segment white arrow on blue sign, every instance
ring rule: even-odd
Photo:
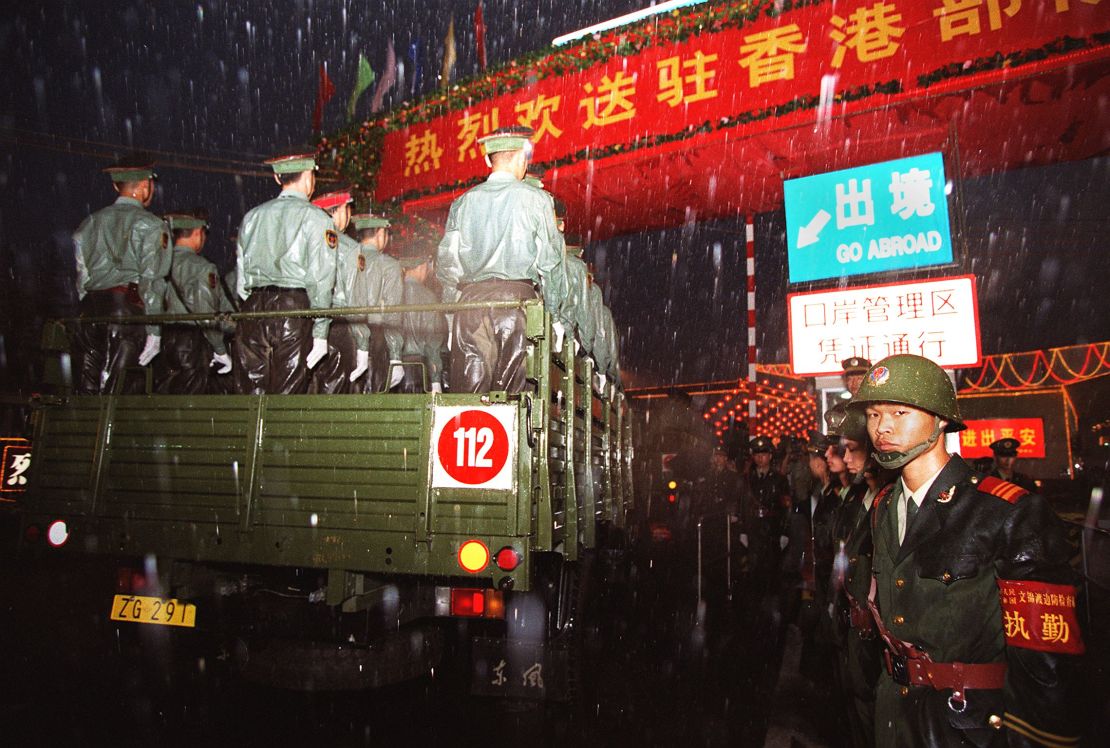
[[[790,282],[795,283],[921,267],[949,264],[953,259],[947,200],[948,186],[945,179],[942,153],[930,153],[922,155],[785,181],[784,185],[789,273]]]

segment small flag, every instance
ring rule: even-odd
[[[476,46],[480,70],[485,71],[487,65],[487,61],[485,41],[485,32],[486,30],[484,21],[482,0],[479,0],[475,13],[474,19]]]
[[[457,58],[454,21],[452,15],[444,44],[444,52],[443,63],[441,73],[441,87],[445,89],[449,85],[451,73],[454,67]]]
[[[395,53],[393,38],[388,41],[385,70],[382,77],[378,82],[374,91],[371,104],[371,113],[377,113],[383,108],[385,95],[396,83],[398,79],[398,65]]]
[[[411,95],[415,95],[422,87],[422,67],[420,57],[421,38],[417,37],[410,45],[408,55],[413,67],[413,74],[411,88]]]
[[[315,132],[320,132],[322,125],[323,113],[325,105],[335,94],[336,89],[329,77],[327,73],[325,65],[322,63],[320,67],[320,72],[319,85],[313,117],[313,128]]]
[[[358,100],[375,79],[375,75],[368,61],[361,52],[359,55],[357,76],[355,85],[348,102],[347,111],[347,116],[348,122],[352,121],[355,116],[356,105]]]

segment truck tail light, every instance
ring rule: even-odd
[[[495,562],[498,568],[506,572],[515,570],[519,565],[522,559],[521,554],[517,552],[514,548],[508,546],[499,550],[495,555]]]
[[[484,588],[459,588],[437,587],[435,591],[436,605],[436,616],[451,616],[472,618],[505,619],[504,593],[499,590]]]
[[[470,573],[478,573],[485,569],[489,563],[490,559],[490,553],[488,547],[480,541],[471,539],[465,542],[461,545],[458,553],[458,562],[461,568]]]

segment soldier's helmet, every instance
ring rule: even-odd
[[[838,403],[823,414],[826,425],[826,434],[832,437],[842,437],[862,444],[868,440],[865,417],[862,410],[849,408],[849,403]]]
[[[751,454],[764,453],[774,453],[774,444],[770,437],[764,436],[759,436],[750,440],[749,445],[749,450]]]
[[[882,359],[868,371],[858,392],[849,404],[849,409],[863,413],[866,406],[873,403],[897,403],[909,405],[930,412],[948,422],[945,431],[956,432],[966,428],[958,409],[955,390],[949,377],[937,364],[926,358],[910,354],[899,354]]]
[[[1018,456],[1018,449],[1020,445],[1017,439],[1011,438],[1004,438],[991,443],[989,447],[996,457],[1014,457]]]

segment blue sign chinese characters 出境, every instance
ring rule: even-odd
[[[941,153],[927,154],[790,180],[784,183],[789,279],[795,283],[952,263],[953,259],[943,161]]]

